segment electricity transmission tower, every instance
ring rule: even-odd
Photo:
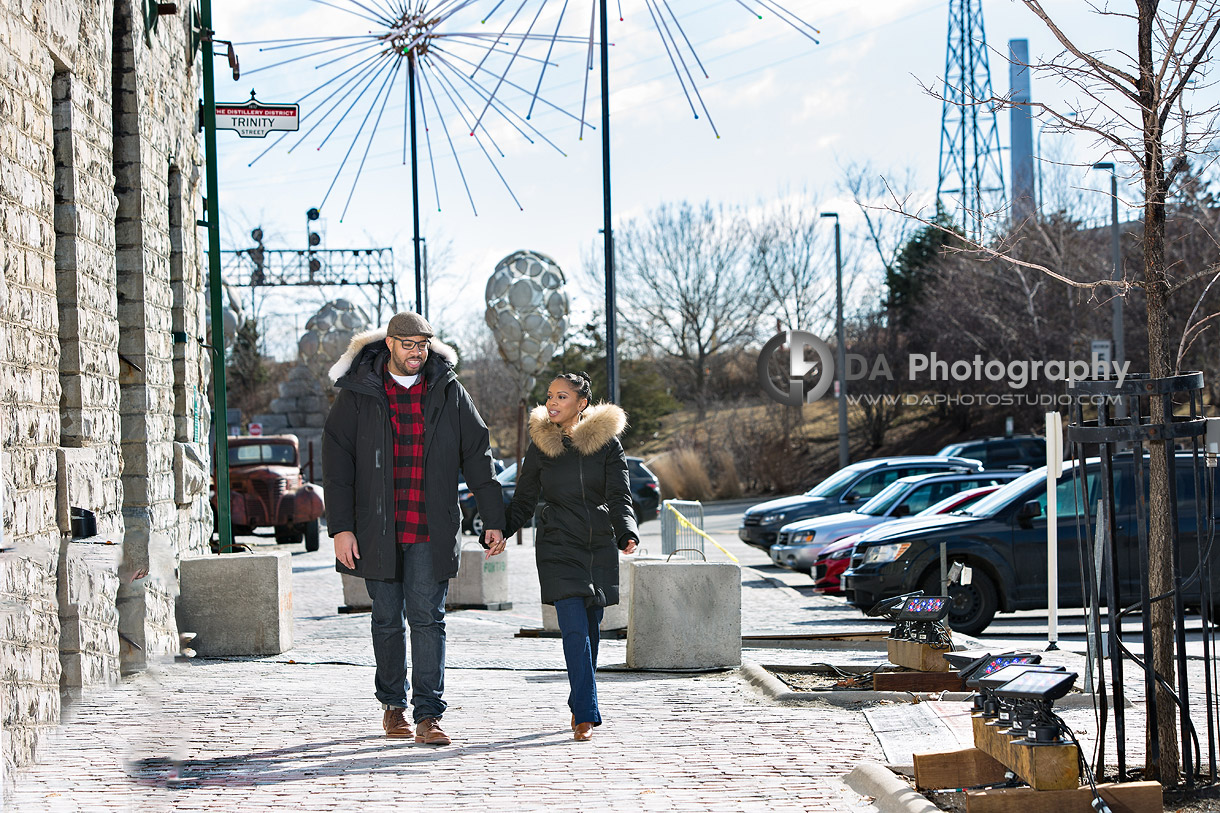
[[[1005,210],[1006,199],[995,105],[990,101],[994,96],[991,82],[981,0],[950,0],[941,127],[937,202],[967,236],[976,239],[983,235],[985,216]]]

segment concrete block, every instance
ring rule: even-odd
[[[737,667],[741,660],[741,594],[739,565],[727,563],[638,561],[631,563],[633,585],[630,602],[627,642],[627,666],[636,669],[675,670],[696,670]]]
[[[340,608],[340,612],[365,612],[371,610],[371,599],[368,593],[365,580],[362,578],[341,573],[344,606]]]
[[[291,648],[293,640],[291,555],[285,552],[229,554],[181,560],[180,566],[181,592],[177,603],[181,631],[197,633],[192,647],[202,657],[279,654]]]
[[[468,542],[462,546],[458,574],[450,583],[446,606],[456,609],[477,609],[500,610],[510,609],[507,567],[507,557],[502,555],[491,559],[486,559],[484,549],[476,543]]]

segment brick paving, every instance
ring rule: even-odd
[[[737,670],[702,674],[642,673],[610,668],[598,675],[604,724],[589,745],[571,741],[561,650],[556,639],[513,637],[518,628],[542,626],[531,545],[508,548],[512,611],[456,611],[449,614],[445,729],[456,739],[451,747],[433,748],[380,736],[380,709],[372,697],[372,658],[367,615],[338,615],[342,589],[327,552],[294,552],[295,649],[269,658],[167,662],[109,689],[95,689],[66,709],[64,723],[42,747],[38,764],[7,779],[6,802],[11,810],[104,811],[394,810],[410,804],[425,810],[598,810],[626,807],[648,811],[872,811],[871,804],[845,787],[840,778],[860,761],[881,758],[877,740],[862,713],[829,706],[774,704],[748,685]],[[718,540],[743,560],[743,631],[811,631],[835,604],[768,581],[761,555],[722,533]],[[797,663],[824,660],[826,653],[768,650],[768,661]],[[622,641],[606,640],[601,661],[611,667],[626,660]],[[657,536],[657,523],[647,524],[647,536]],[[644,542],[659,551],[659,539]]]

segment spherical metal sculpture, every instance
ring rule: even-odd
[[[320,380],[324,380],[329,369],[347,349],[353,336],[369,328],[370,319],[363,309],[346,299],[338,299],[327,303],[307,321],[305,331],[298,342],[299,358]]]
[[[500,260],[488,281],[485,294],[487,306],[485,318],[495,337],[501,357],[518,375],[524,390],[532,389],[535,378],[548,364],[566,333],[569,304],[564,288],[564,274],[552,258],[537,252],[520,250]]]

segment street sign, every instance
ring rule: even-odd
[[[297,131],[299,127],[299,104],[265,104],[255,99],[252,92],[251,99],[243,103],[216,102],[216,128],[234,130],[242,137],[265,137],[270,131]]]
[[[1112,355],[1112,342],[1108,340],[1093,340],[1091,343],[1091,356],[1095,357],[1102,366],[1102,369],[1109,369]]]
[[[248,427],[248,431],[249,435],[254,436],[262,436],[262,427],[261,423],[251,422]]]

